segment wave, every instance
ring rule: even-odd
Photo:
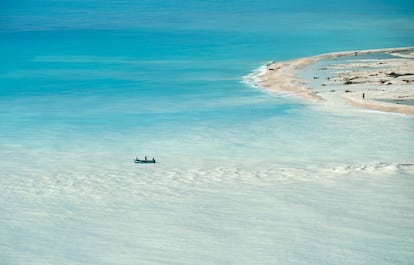
[[[267,70],[267,66],[265,65],[263,65],[258,68],[254,70],[250,73],[247,75],[243,76],[242,80],[241,82],[245,84],[254,88],[259,88],[260,86],[260,81],[259,76],[263,75]]]

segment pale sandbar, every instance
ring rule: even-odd
[[[255,85],[270,91],[288,92],[300,97],[316,101],[329,101],[335,105],[341,101],[356,106],[382,111],[394,112],[414,115],[414,71],[414,47],[383,49],[338,52],[303,58],[282,62],[272,62],[263,67],[252,76],[250,76],[251,82]],[[314,74],[313,78],[304,78],[302,72],[311,66],[321,62],[325,64]],[[339,62],[338,58],[345,59]]]

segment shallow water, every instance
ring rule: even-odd
[[[376,100],[385,102],[390,103],[406,105],[414,105],[414,100],[401,100],[385,99],[376,99]]]
[[[335,6],[329,1],[305,2],[232,1],[224,3],[210,1],[147,1],[133,2],[89,1],[18,1],[4,4],[6,12],[1,13],[0,118],[0,263],[9,264],[373,264],[409,264],[412,259],[413,233],[414,119],[408,116],[357,109],[335,111],[283,94],[271,95],[242,83],[243,76],[268,61],[286,59],[334,51],[413,45],[413,10],[385,1],[375,9],[365,2],[347,0],[340,15],[331,13]],[[152,165],[135,165],[132,160],[137,156],[154,156],[159,163]]]

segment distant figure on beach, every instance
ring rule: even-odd
[[[363,92],[362,97],[364,100],[365,98],[365,94]]]
[[[147,156],[145,156],[145,161],[147,161]]]

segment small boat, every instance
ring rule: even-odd
[[[156,160],[154,158],[150,160],[149,160],[145,158],[144,160],[136,158],[134,161],[134,163],[141,164],[145,164],[150,163],[155,164],[156,162]]]

